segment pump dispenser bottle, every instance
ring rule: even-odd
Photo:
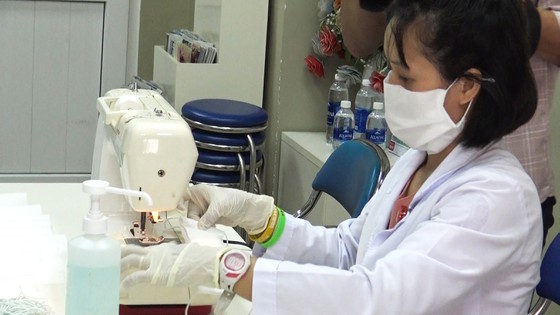
[[[149,205],[153,202],[146,192],[134,191],[110,187],[108,182],[99,180],[88,180],[83,183],[83,191],[91,194],[91,204],[90,209],[83,221],[83,230],[84,234],[69,241],[68,246],[68,259],[67,270],[66,315],[81,315],[85,314],[94,315],[117,315],[119,310],[120,264],[121,257],[120,250],[121,245],[119,241],[107,235],[107,218],[103,214],[99,206],[99,201],[102,195],[109,193],[137,196],[145,198]]]

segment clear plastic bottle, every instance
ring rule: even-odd
[[[385,149],[387,140],[388,133],[388,129],[383,108],[383,103],[379,102],[374,102],[373,106],[373,110],[367,118],[366,131],[366,139],[378,145]]]
[[[83,191],[91,194],[91,207],[83,222],[83,228],[84,234],[69,241],[68,246],[67,281],[65,315],[80,315],[84,314],[95,315],[117,315],[119,311],[119,302],[121,247],[120,242],[107,235],[107,219],[100,210],[99,203],[100,196],[109,192],[113,193],[140,196],[147,199],[147,203],[151,204],[151,197],[144,192],[132,191],[110,187],[108,182],[97,180],[88,180],[83,183]]]
[[[354,131],[355,121],[354,115],[351,109],[351,102],[346,100],[341,102],[341,106],[340,110],[336,114],[334,119],[333,128],[333,140],[332,144],[334,149],[338,148],[344,142],[352,140]]]
[[[384,97],[383,93],[378,92],[372,89],[372,91],[374,98],[374,102],[379,102],[384,103]]]
[[[328,101],[326,131],[326,139],[327,143],[332,143],[333,137],[333,127],[334,117],[340,108],[342,100],[349,100],[349,95],[345,77],[342,75],[337,73],[335,76],[335,81],[330,87],[328,94]]]
[[[365,133],[367,118],[372,111],[373,104],[375,96],[374,92],[371,88],[369,79],[362,80],[362,85],[356,95],[355,102],[355,121],[354,138],[356,139],[363,138]]]

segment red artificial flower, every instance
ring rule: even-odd
[[[380,93],[384,93],[383,82],[386,76],[381,73],[376,71],[373,71],[369,79],[371,84],[371,86],[375,91]]]
[[[315,57],[311,55],[308,55],[305,59],[306,65],[309,71],[318,77],[324,77],[324,67],[320,60],[319,60]]]
[[[320,47],[322,53],[326,56],[331,56],[335,53],[341,50],[342,47],[338,41],[337,37],[327,26],[323,26],[319,33]]]

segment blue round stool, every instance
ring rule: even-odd
[[[238,185],[241,181],[240,175],[235,172],[226,172],[196,168],[192,176],[191,181],[192,184],[196,184],[203,183],[210,184],[222,187],[234,188],[243,189]]]
[[[268,113],[260,107],[245,102],[223,99],[200,99],[187,102],[182,108],[182,116],[192,129],[195,142],[199,151],[199,157],[196,170],[192,180],[193,184],[204,182],[220,185],[232,186],[237,184],[232,182],[232,178],[236,180],[240,189],[252,192],[261,193],[261,180],[264,161],[264,156],[261,149],[265,141],[265,131],[267,127]],[[236,176],[230,173],[237,172]],[[248,183],[245,178],[249,178]]]
[[[266,111],[259,107],[245,102],[222,99],[202,99],[186,102],[182,108],[182,115],[190,126],[200,129],[217,132],[232,133],[239,133],[243,134],[264,131],[267,126],[268,115]]]
[[[196,145],[201,148],[219,151],[230,152],[250,152],[251,141],[257,150],[264,144],[265,138],[265,132],[259,132],[251,134],[227,134],[208,131],[200,129],[193,129],[192,132]]]

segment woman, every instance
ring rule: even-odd
[[[530,119],[535,110],[536,91],[529,65],[528,43],[519,40],[525,20],[519,1],[507,0],[396,0],[388,10],[390,21],[386,31],[384,47],[392,70],[385,80],[386,117],[391,131],[412,148],[395,163],[380,189],[364,208],[360,217],[342,222],[335,230],[311,226],[307,221],[296,219],[275,208],[273,198],[204,185],[195,186],[187,193],[190,200],[189,216],[199,218],[199,226],[205,228],[217,223],[242,226],[267,250],[262,257],[251,256],[246,268],[234,273],[223,272],[225,267],[243,267],[243,258],[233,259],[228,249],[203,247],[195,244],[173,246],[161,257],[148,250],[140,255],[125,250],[123,288],[144,281],[173,285],[202,285],[225,288],[253,301],[253,314],[524,314],[529,307],[532,290],[538,282],[542,235],[539,197],[533,183],[513,156],[501,148],[500,139]],[[163,261],[171,272],[160,272]]]

